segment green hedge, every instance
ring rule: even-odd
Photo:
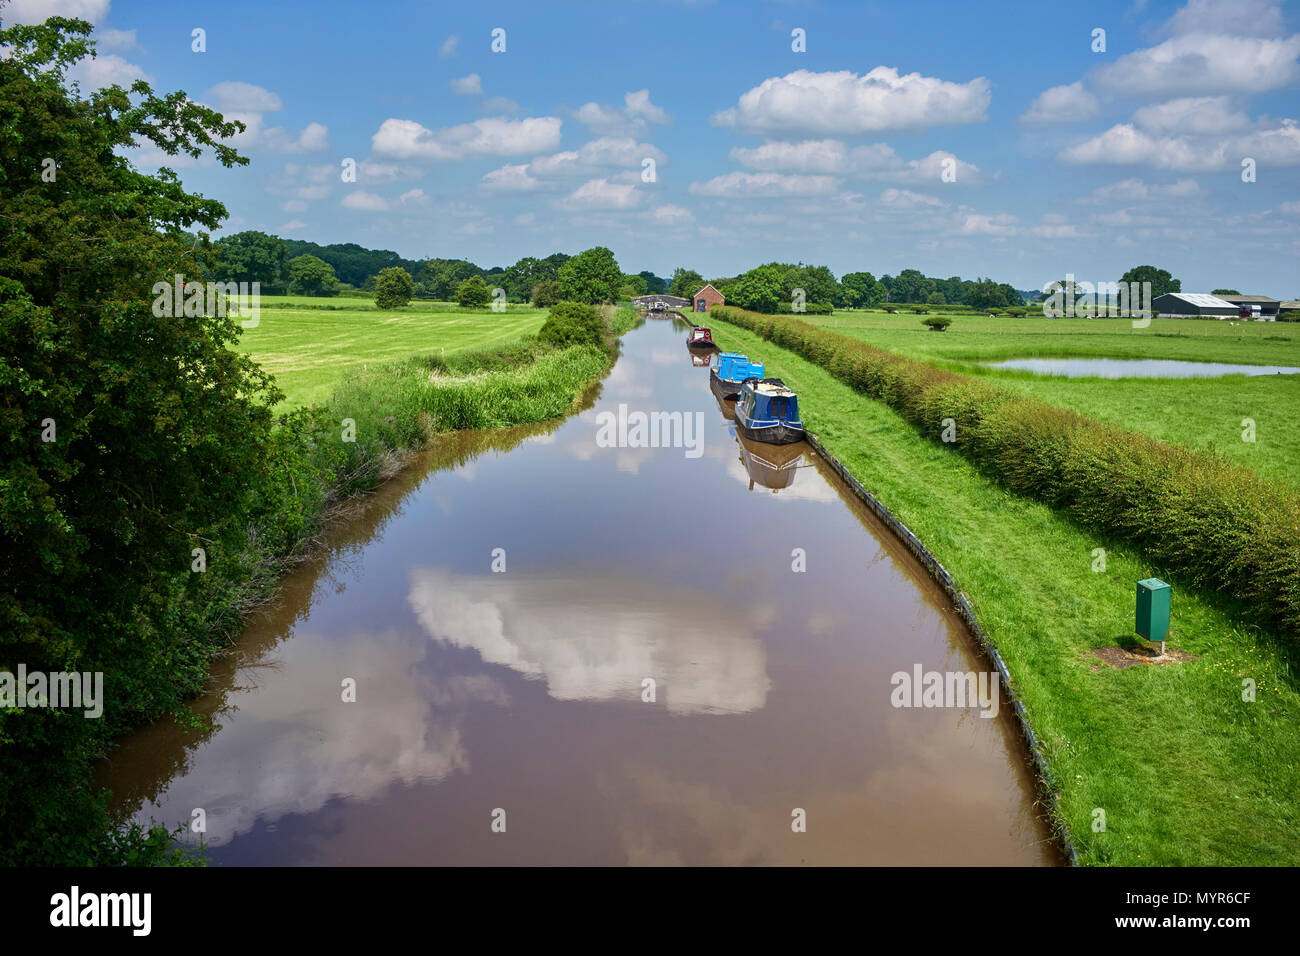
[[[1172,445],[964,376],[909,359],[794,319],[768,316],[720,305],[711,315],[746,329],[821,366],[858,391],[889,404],[929,436],[940,439],[946,418],[955,420],[955,448],[1015,491],[1044,501],[1100,533],[1129,540],[1164,569],[1181,576],[1186,584],[1215,590],[1258,610],[1259,623],[1273,624],[1292,636],[1300,634],[1300,497],[1293,490],[1213,453]]]

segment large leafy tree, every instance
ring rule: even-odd
[[[337,293],[337,279],[333,267],[315,255],[303,254],[287,261],[287,270],[290,293],[312,296],[329,296]]]
[[[473,276],[461,282],[456,293],[456,300],[461,307],[468,308],[479,308],[488,305],[492,298],[492,293],[484,279],[479,276]]]
[[[245,231],[221,239],[216,244],[218,254],[214,274],[220,281],[259,282],[265,294],[285,290],[290,280],[288,273],[289,251],[284,239],[258,231]]]
[[[1150,282],[1152,298],[1171,292],[1181,292],[1181,281],[1174,278],[1169,271],[1149,265],[1142,265],[1128,270],[1120,279],[1121,283],[1138,282],[1136,283]]]
[[[623,274],[611,250],[600,246],[586,250],[568,261],[558,268],[556,278],[565,300],[591,304],[610,302],[617,298],[623,279]]]
[[[170,156],[212,154],[224,167],[247,163],[225,141],[244,128],[179,92],[158,95],[143,81],[82,94],[64,79],[68,66],[94,51],[88,22],[54,16],[39,25],[0,29],[0,157],[0,429],[6,451],[0,461],[0,668],[104,672],[105,714],[99,721],[51,708],[0,711],[0,860],[100,862],[94,847],[78,846],[78,834],[101,815],[84,788],[84,761],[114,727],[177,706],[187,678],[192,691],[205,670],[200,651],[173,618],[176,594],[200,587],[191,565],[192,548],[212,542],[264,473],[277,393],[265,373],[232,346],[241,333],[234,317],[157,308],[154,283],[199,279],[209,247],[199,230],[216,229],[227,215],[221,202],[185,191],[172,169],[142,174],[121,151],[146,144]]]
[[[739,277],[730,287],[727,293],[728,301],[742,308],[765,313],[775,312],[780,303],[789,299],[790,292],[786,282],[787,277],[785,271],[777,264],[767,264],[748,271]]]
[[[871,288],[876,282],[875,277],[869,272],[856,272],[845,274],[841,280],[843,303],[848,306],[859,307],[867,304]]]
[[[700,272],[679,266],[674,272],[669,285],[669,294],[683,298],[690,298],[701,288],[706,284]]]

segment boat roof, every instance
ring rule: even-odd
[[[770,396],[791,396],[795,395],[794,391],[785,386],[781,379],[770,378],[753,381],[746,381],[745,385],[751,388],[757,393]]]
[[[720,352],[720,358],[728,358],[739,359],[747,362],[748,360],[747,356],[743,353],[729,352]]]

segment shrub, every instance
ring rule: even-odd
[[[554,280],[544,279],[537,283],[532,289],[532,304],[539,308],[550,308],[563,300],[559,283]]]
[[[379,272],[375,280],[375,301],[377,308],[384,309],[398,308],[407,305],[414,292],[413,282],[409,273],[403,267],[388,267]]]
[[[538,333],[538,339],[560,348],[565,348],[575,345],[590,345],[607,350],[605,324],[599,312],[594,306],[572,302],[560,302],[551,308],[549,316]]]
[[[476,275],[466,279],[458,286],[456,294],[456,301],[462,308],[479,308],[488,305],[492,298],[492,294],[486,283],[481,277]]]
[[[922,324],[928,326],[931,330],[944,332],[951,323],[951,319],[943,316],[935,316],[923,320]]]

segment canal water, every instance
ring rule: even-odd
[[[806,448],[740,443],[708,385],[708,367],[691,361],[681,323],[652,318],[624,336],[620,359],[584,411],[558,424],[449,437],[367,501],[362,513],[330,535],[326,554],[287,577],[276,606],[248,626],[195,707],[214,727],[197,731],[163,720],[128,738],[100,768],[119,817],[177,825],[202,817],[212,864],[1054,864],[1060,861],[1034,800],[1028,763],[1006,704],[990,719],[978,707],[895,707],[893,673],[990,671],[948,603],[919,566]],[[704,427],[689,447],[632,447],[609,441],[609,422],[640,412],[677,412]]]

